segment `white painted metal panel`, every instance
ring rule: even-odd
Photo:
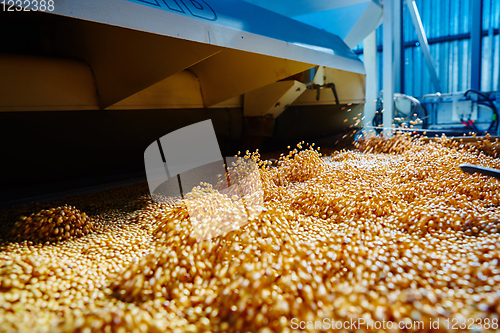
[[[81,1],[69,0],[59,0],[53,13],[60,15],[168,36],[281,58],[334,68],[364,74],[364,67],[357,57],[340,38],[332,34],[242,1],[214,0],[197,1],[196,6],[190,1],[130,0],[110,0],[106,1],[94,0]]]

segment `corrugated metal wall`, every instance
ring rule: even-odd
[[[462,35],[470,32],[470,21],[468,13],[470,12],[470,0],[455,0],[433,1],[424,0],[416,2],[419,10],[426,35],[429,40],[441,37]],[[453,92],[467,90],[470,84],[470,60],[469,39],[464,39],[430,44],[430,51],[435,63],[438,76],[441,82],[442,92]],[[404,88],[405,92],[411,95],[418,96],[435,92],[430,77],[421,48],[419,47],[417,35],[408,10],[405,5],[403,21],[403,29],[405,50],[404,69],[405,73]]]
[[[475,0],[416,0],[417,5],[430,46],[430,51],[435,63],[438,76],[441,82],[443,93],[464,91],[470,88],[471,75],[470,52],[471,10],[471,1],[479,1]],[[483,0],[483,19],[481,91],[500,91],[500,38],[499,34],[500,22],[500,0]],[[404,82],[403,92],[409,95],[420,97],[426,94],[435,92],[415,30],[408,10],[404,4],[403,9],[403,36],[404,58],[401,63],[404,68]],[[382,73],[382,35],[383,25],[377,29],[377,36],[379,47],[379,73]],[[382,86],[382,75],[379,75],[379,90]],[[361,43],[354,51],[360,52],[363,47]]]
[[[483,5],[483,31],[487,31],[487,35],[482,37],[482,66],[481,89],[485,91],[500,91],[500,35],[498,31],[500,28],[500,0],[484,0]]]

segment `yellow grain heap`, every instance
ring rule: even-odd
[[[12,237],[18,241],[26,240],[36,242],[49,242],[65,240],[75,237],[79,237],[88,234],[93,229],[93,224],[89,219],[86,214],[71,206],[65,205],[66,206],[42,210],[37,213],[34,213],[27,217],[22,215],[20,219],[15,225],[11,232]]]
[[[390,139],[370,138],[360,143],[356,151],[340,151],[323,158],[317,149],[300,144],[286,156],[282,156],[276,168],[269,168],[256,153],[246,155],[260,163],[265,209],[259,216],[238,229],[205,241],[197,241],[185,206],[179,201],[172,204],[156,203],[140,195],[142,189],[137,187],[137,198],[123,202],[123,191],[110,192],[107,196],[123,203],[122,208],[90,211],[89,201],[96,197],[83,197],[71,203],[89,214],[88,222],[100,226],[87,235],[56,242],[50,237],[47,244],[9,239],[0,247],[0,332],[291,332],[301,320],[310,332],[321,332],[306,322],[332,322],[363,318],[367,326],[359,328],[359,332],[389,332],[374,323],[392,321],[393,332],[460,332],[462,323],[476,331],[498,331],[500,307],[500,181],[483,176],[463,174],[457,166],[463,163],[500,168],[500,160],[485,154],[476,147],[443,138],[433,143],[398,134]],[[422,322],[419,329],[400,330],[396,325]],[[439,319],[439,328],[431,330],[430,325]],[[357,331],[351,327],[346,332]]]

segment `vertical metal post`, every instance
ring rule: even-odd
[[[471,42],[470,46],[471,52],[471,89],[477,90],[481,90],[481,70],[482,38],[482,16],[483,0],[471,0],[472,17],[471,38]]]
[[[441,88],[440,83],[432,57],[430,53],[430,50],[427,39],[421,20],[416,4],[414,0],[406,0],[407,5],[419,40],[420,45],[422,49],[427,66],[429,70],[434,87],[437,92],[442,92]],[[472,2],[477,1],[475,0],[471,0]]]
[[[394,33],[394,63],[395,77],[394,88],[396,93],[402,93],[402,78],[400,74],[402,67],[402,60],[401,53],[403,48],[402,45],[402,17],[401,13],[402,5],[402,0],[395,0],[394,3],[393,25]]]
[[[495,19],[495,15],[498,15],[498,13],[494,12],[494,1],[490,1],[490,6],[489,10],[490,14],[490,23],[488,31],[488,37],[490,41],[490,50],[491,48],[490,57],[490,75],[489,80],[490,78],[490,83],[489,87],[482,87],[483,90],[495,91],[495,81],[494,83],[495,77],[494,72],[495,56],[494,23]],[[498,91],[499,89],[500,91],[500,85],[499,87]]]
[[[400,0],[400,10],[399,14],[400,18],[400,45],[401,43],[400,52],[401,65],[399,73],[401,85],[400,86],[400,93],[405,93],[405,68],[406,58],[405,49],[404,44],[405,46],[404,33],[404,0]]]
[[[372,121],[375,115],[376,107],[376,103],[374,102],[378,97],[379,88],[378,87],[378,80],[377,41],[377,37],[376,30],[373,30],[364,40],[363,55],[366,74],[365,85],[365,94],[364,117],[363,123],[365,128],[365,132],[367,136],[370,136],[374,131],[372,127],[373,125]]]
[[[392,132],[392,123],[394,108],[394,81],[395,77],[394,66],[394,34],[393,29],[394,1],[398,0],[385,0],[383,4],[384,5],[383,24],[383,102],[384,109],[383,118],[384,136],[387,137],[391,136]]]

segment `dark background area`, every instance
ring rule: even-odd
[[[338,134],[344,132],[346,124],[342,121],[347,117],[340,110],[342,106],[291,107],[275,120],[274,136],[270,137],[261,137],[253,135],[252,131],[245,129],[242,109],[125,110],[6,112],[0,113],[0,189],[0,204],[7,204],[49,194],[137,178],[145,177],[143,157],[144,151],[151,142],[172,131],[194,123],[208,119],[212,120],[223,156],[231,156],[240,151],[260,149],[264,156],[273,157],[286,150],[287,145],[294,145],[303,140],[314,140],[333,145]]]

